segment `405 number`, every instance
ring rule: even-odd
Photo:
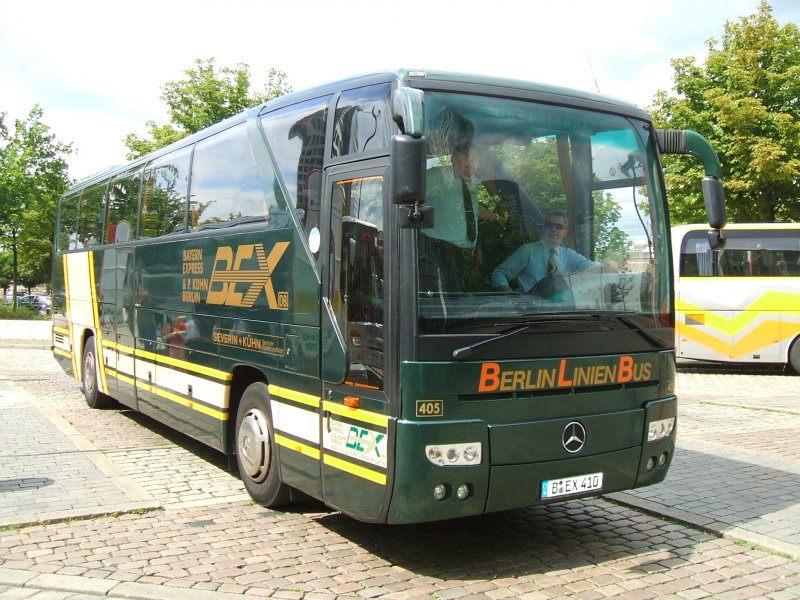
[[[416,400],[416,417],[440,417],[444,415],[443,400]]]

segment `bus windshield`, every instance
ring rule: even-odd
[[[428,144],[426,205],[434,207],[434,224],[416,230],[418,289],[418,322],[420,334],[472,331],[500,322],[523,322],[538,314],[621,312],[636,315],[639,327],[669,327],[669,275],[667,267],[667,224],[654,142],[646,122],[622,116],[514,99],[428,91],[425,96],[425,133]]]

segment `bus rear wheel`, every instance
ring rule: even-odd
[[[243,482],[248,493],[258,503],[267,507],[276,507],[287,503],[290,498],[290,488],[281,481],[273,429],[268,404],[269,393],[265,383],[257,382],[247,387],[242,396],[237,412],[235,435],[237,465]]]
[[[111,399],[100,391],[98,385],[98,364],[96,351],[94,337],[89,337],[86,341],[83,353],[83,366],[82,391],[89,407],[97,409],[104,408],[109,406]]]
[[[794,340],[794,341],[790,349],[789,354],[789,362],[796,374],[800,375],[800,336]]]

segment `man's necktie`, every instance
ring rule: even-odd
[[[469,188],[466,181],[462,180],[462,190],[466,221],[466,226],[467,240],[472,243],[476,238],[476,230],[474,212]]]
[[[556,275],[558,271],[558,265],[557,252],[555,248],[551,248],[549,251],[549,255],[547,275],[550,277],[552,277]]]

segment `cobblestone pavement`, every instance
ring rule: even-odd
[[[680,398],[679,447],[665,483],[622,494],[434,524],[389,527],[362,524],[311,501],[284,511],[272,511],[251,503],[222,456],[133,412],[116,409],[93,411],[87,408],[76,382],[62,373],[46,348],[0,348],[0,599],[73,600],[95,598],[224,600],[243,597],[302,598],[647,598],[800,598],[799,488],[800,452],[791,436],[800,424],[800,379],[772,372],[747,372],[683,366],[676,381]]]

